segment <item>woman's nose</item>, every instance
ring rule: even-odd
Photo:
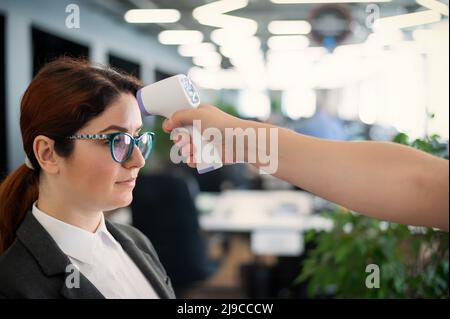
[[[125,167],[133,167],[142,168],[145,164],[145,160],[142,155],[138,147],[136,145],[133,147],[133,151],[129,159],[124,164]]]

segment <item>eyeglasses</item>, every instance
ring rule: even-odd
[[[104,134],[78,134],[67,137],[67,138],[72,139],[102,140],[107,140],[109,144],[111,155],[114,161],[121,164],[127,161],[131,157],[135,145],[137,146],[143,157],[146,160],[150,154],[153,146],[155,134],[152,132],[145,132],[136,138],[127,133],[123,132],[116,132],[118,133]]]

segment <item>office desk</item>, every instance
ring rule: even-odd
[[[314,196],[304,192],[291,190],[275,191],[264,191],[232,190],[217,195],[209,194],[200,194],[196,202],[201,213],[199,218],[200,226],[203,230],[211,232],[243,232],[250,233],[252,251],[257,254],[289,255],[289,256],[301,254],[303,250],[303,232],[309,229],[326,230],[332,228],[332,221],[313,214],[314,208]]]

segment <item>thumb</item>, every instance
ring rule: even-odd
[[[192,125],[193,121],[196,119],[196,115],[195,110],[197,109],[181,109],[172,114],[170,118],[165,120],[163,124],[163,129],[166,131],[170,131],[174,129],[174,128],[181,127],[189,125]]]

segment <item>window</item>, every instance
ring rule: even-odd
[[[159,81],[172,76],[176,74],[170,74],[163,71],[161,71],[157,69],[155,71],[155,82]]]
[[[138,78],[140,78],[140,65],[137,63],[128,60],[117,56],[112,54],[109,54],[109,62],[110,66],[119,70],[121,70]]]
[[[41,30],[33,26],[32,31],[33,60],[33,75],[35,75],[40,68],[46,63],[55,59],[61,56],[68,56],[78,58],[88,58],[89,54],[89,47],[57,36],[56,36]]]

